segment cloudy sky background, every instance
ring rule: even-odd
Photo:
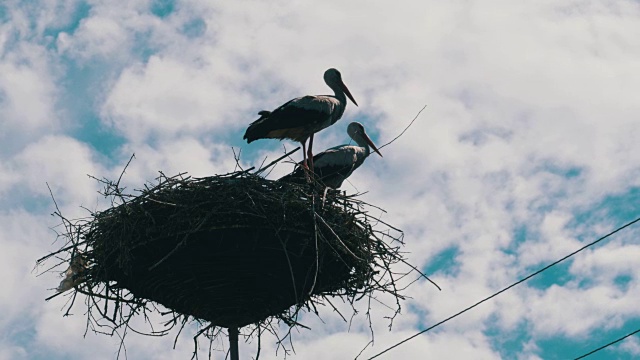
[[[365,358],[441,320],[640,215],[640,36],[640,4],[636,1],[399,1],[153,1],[5,1],[0,6],[0,270],[4,277],[0,302],[0,359],[115,359],[120,339],[84,333],[85,319],[82,301],[73,309],[74,316],[62,318],[65,297],[43,302],[60,280],[54,273],[35,277],[34,260],[58,247],[52,227],[58,224],[46,182],[50,186],[64,214],[71,218],[87,214],[80,206],[102,210],[107,204],[97,193],[101,186],[85,175],[116,178],[133,152],[136,156],[123,181],[133,189],[156,177],[158,171],[205,176],[234,170],[233,148],[242,150],[242,165],[251,166],[295,147],[295,143],[262,140],[247,146],[241,135],[260,109],[270,109],[299,95],[329,93],[321,74],[329,67],[338,67],[360,107],[349,104],[342,120],[316,137],[316,151],[347,142],[346,127],[350,121],[361,121],[379,145],[395,137],[424,105],[429,105],[405,136],[383,150],[384,158],[371,157],[343,188],[349,192],[368,191],[362,198],[389,211],[382,219],[405,230],[409,257],[443,287],[440,293],[425,281],[414,284],[392,331],[388,332],[384,306],[374,306],[375,344],[363,353]],[[632,227],[536,278],[386,354],[383,358],[565,359],[578,356],[640,327],[640,228]],[[323,309],[324,324],[311,315],[301,319],[313,329],[294,332],[294,359],[354,358],[371,338],[363,314],[350,328],[328,309]],[[150,338],[128,333],[126,343],[129,359],[183,359],[191,356],[193,328],[171,350],[173,338]],[[640,341],[636,335],[597,354],[592,359],[640,358]],[[274,337],[264,337],[261,358],[276,358]],[[255,355],[256,340],[241,346],[242,355]],[[219,344],[213,358],[224,359],[226,344]],[[282,164],[270,176],[285,174],[293,166]]]

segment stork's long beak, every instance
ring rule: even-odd
[[[365,140],[369,145],[376,153],[382,157],[383,157],[375,145],[372,141],[365,132],[363,135],[363,136]]]
[[[340,80],[340,84],[343,90],[349,99],[357,106],[359,105],[357,103],[351,94],[349,90],[345,84],[341,81]]]

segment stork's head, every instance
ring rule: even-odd
[[[351,101],[357,106],[359,105],[357,103],[346,86],[342,80],[341,74],[338,70],[334,68],[329,68],[331,69],[326,70],[324,74],[324,79],[326,84],[330,87],[335,90],[339,89],[342,90]]]
[[[337,83],[342,81],[341,74],[337,69],[333,68],[330,68],[325,71],[324,75],[324,79],[326,83]]]
[[[358,122],[353,122],[348,125],[347,132],[349,136],[361,146],[365,144],[369,145],[376,153],[382,157],[381,153],[379,151],[375,145],[366,133],[364,126]]]

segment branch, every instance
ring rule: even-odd
[[[263,172],[267,169],[275,164],[284,158],[296,152],[301,148],[299,147],[298,147],[293,150],[289,152],[275,160],[270,163],[266,166],[261,168],[255,172],[254,171],[254,175],[257,175]]]
[[[380,149],[392,143],[404,134],[412,125],[417,119],[421,113],[427,106],[426,104],[417,114],[405,129],[397,136],[393,139],[387,143],[377,148]]]

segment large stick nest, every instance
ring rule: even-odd
[[[316,305],[337,296],[351,303],[360,298],[377,293],[391,294],[399,309],[401,297],[390,268],[399,261],[405,262],[399,251],[402,233],[390,237],[391,227],[381,231],[373,229],[372,222],[381,223],[368,215],[365,203],[338,191],[314,192],[317,186],[292,184],[269,180],[245,171],[228,174],[199,178],[188,177],[183,174],[171,177],[160,175],[157,184],[147,186],[135,194],[126,194],[119,184],[103,179],[103,195],[111,197],[113,206],[86,219],[69,221],[58,212],[66,227],[64,248],[42,259],[59,258],[62,266],[71,262],[66,281],[75,289],[73,300],[78,292],[88,295],[89,323],[107,319],[115,329],[127,325],[133,315],[155,309],[154,301],[173,311],[172,325],[191,318],[205,325],[205,330],[218,327],[235,328],[253,324],[258,327],[276,318],[291,326],[297,324],[297,311],[304,308],[317,312]]]

